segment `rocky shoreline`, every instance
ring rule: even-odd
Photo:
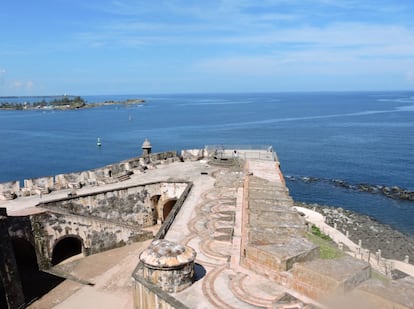
[[[348,231],[350,239],[357,244],[361,239],[363,248],[375,253],[380,249],[383,257],[389,259],[393,259],[403,261],[408,255],[410,264],[414,264],[414,236],[404,234],[394,229],[390,225],[383,224],[368,216],[351,211],[342,208],[315,204],[308,204],[300,202],[295,202],[295,206],[308,208],[323,214],[326,218],[325,223],[333,227],[336,222],[336,228],[344,234]]]
[[[285,178],[290,181],[300,181],[306,183],[321,182],[328,183],[334,186],[339,187],[346,189],[351,190],[373,194],[380,194],[388,198],[397,200],[401,200],[414,201],[414,191],[409,190],[398,186],[388,186],[376,184],[369,184],[365,183],[353,184],[349,183],[344,180],[340,179],[327,179],[314,177],[300,176],[296,176],[286,175]]]

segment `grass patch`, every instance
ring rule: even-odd
[[[337,246],[329,236],[321,232],[319,228],[314,225],[313,225],[311,229],[311,233],[307,233],[307,238],[320,248],[320,258],[323,259],[333,259],[341,257],[344,253],[340,250],[337,247]]]
[[[389,282],[390,280],[390,279],[381,273],[373,269],[371,269],[371,277],[383,282]]]

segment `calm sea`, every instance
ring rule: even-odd
[[[139,155],[144,138],[150,138],[154,152],[192,148],[202,148],[205,144],[273,145],[279,156],[284,174],[299,178],[304,176],[325,179],[342,179],[351,184],[365,183],[401,187],[414,191],[414,92],[339,92],[334,93],[211,94],[167,95],[83,96],[89,103],[110,100],[124,100],[128,98],[142,98],[146,100],[146,105],[132,107],[110,106],[72,111],[0,111],[0,182],[51,175],[94,168]],[[369,215],[400,230],[414,235],[414,202],[397,201],[378,195],[359,192],[333,186],[328,180],[309,183],[288,180],[288,185],[295,200],[339,206]],[[103,144],[101,148],[96,147],[96,141],[99,136]],[[22,98],[13,100],[27,101],[40,99]]]

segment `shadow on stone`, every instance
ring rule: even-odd
[[[194,266],[195,277],[194,280],[195,282],[201,279],[206,275],[206,271],[204,267],[201,265],[197,263],[195,263]]]

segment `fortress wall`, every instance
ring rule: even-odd
[[[169,159],[174,159],[174,158],[178,159],[176,151],[166,151],[168,152],[152,153],[149,156],[152,163],[159,164],[161,163],[161,161]]]
[[[55,184],[53,175],[48,177],[42,177],[38,178],[26,179],[24,181],[24,189],[31,194],[39,194],[40,192],[45,193],[49,193],[52,188],[54,188],[54,184]]]
[[[186,150],[182,150],[181,152],[181,156],[184,161],[196,161],[204,158],[205,156],[205,149],[188,149]]]
[[[18,181],[9,181],[11,182],[0,183],[0,192],[6,191],[10,191],[17,192],[20,190],[20,182]]]
[[[143,172],[150,164],[162,164],[166,161],[171,162],[178,159],[176,151],[170,151],[166,152],[156,153],[150,155],[149,162],[146,162],[143,157],[136,157],[116,163],[108,165],[88,171],[77,172],[55,175],[56,189],[74,188],[91,185],[96,185],[100,183],[109,183],[118,181],[116,178],[135,171]]]
[[[162,182],[164,183],[154,183],[138,186],[129,187],[80,196],[47,203],[41,206],[49,209],[58,208],[63,209],[73,214],[84,216],[91,216],[99,218],[117,221],[126,224],[145,226],[151,226],[157,223],[159,216],[162,212],[160,208],[165,200],[177,199],[181,196],[188,184],[186,183]],[[159,200],[157,201],[157,205],[154,205],[150,198],[154,196],[159,196]]]
[[[8,233],[9,225],[8,219],[5,208],[0,208],[0,244],[1,248],[0,253],[0,284],[2,287],[1,292],[5,294],[0,295],[0,303],[12,309],[23,308],[25,303],[23,291],[13,249],[11,239]]]
[[[96,218],[78,216],[65,213],[59,213],[50,211],[50,212],[35,215],[31,216],[32,225],[34,228],[36,249],[39,260],[39,268],[46,269],[50,267],[54,248],[59,241],[67,237],[75,237],[82,240],[82,247],[87,255],[101,252],[126,245],[135,242],[146,240],[152,238],[152,232],[142,231],[134,227],[130,227],[110,221]]]
[[[80,172],[77,173],[61,174],[55,176],[56,189],[60,190],[61,189],[70,188],[70,184],[77,184],[77,186],[81,186],[80,185],[84,180],[85,174]]]
[[[17,193],[20,191],[20,182],[18,181],[9,181],[11,182],[0,183],[0,200],[4,200],[11,199],[15,198]]]
[[[12,216],[8,217],[9,227],[8,232],[10,237],[15,238],[19,238],[24,239],[33,245],[34,245],[34,240],[32,232],[32,228],[30,218],[27,216],[21,216],[13,217],[15,216]]]

